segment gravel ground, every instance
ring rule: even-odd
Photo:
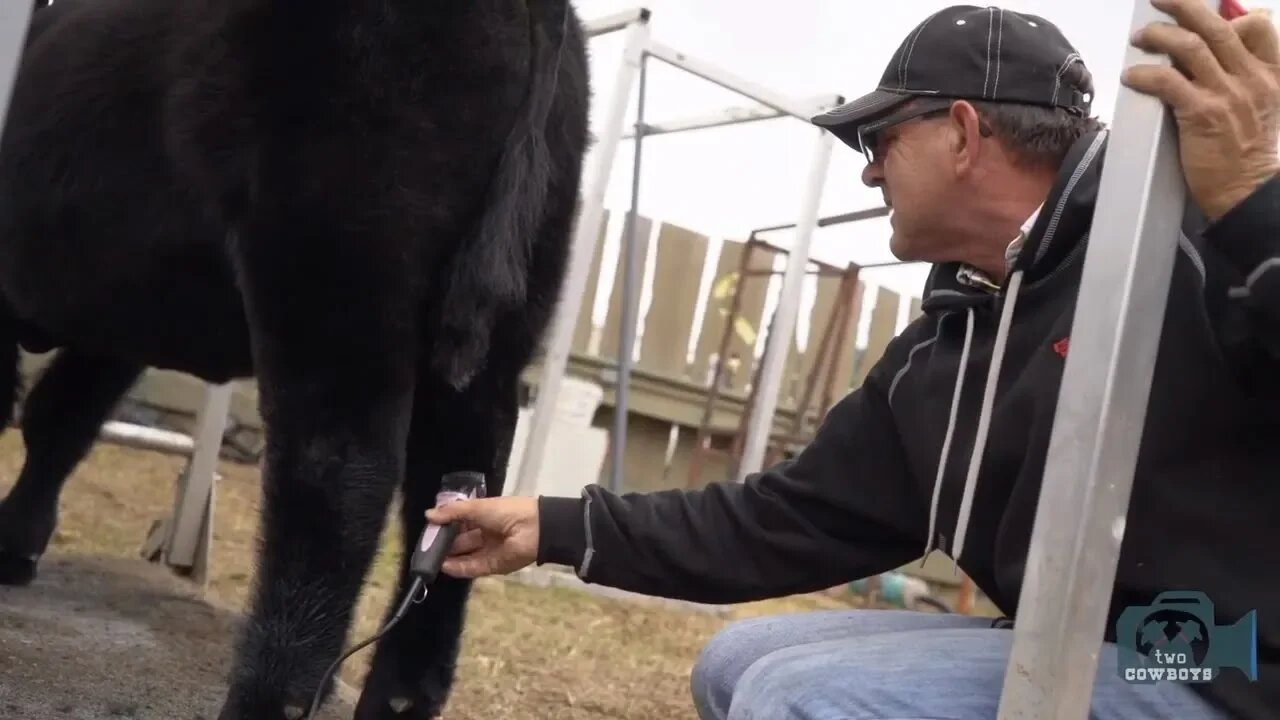
[[[40,578],[30,588],[0,588],[0,716],[14,720],[208,720],[216,717],[226,688],[222,682],[228,658],[227,638],[234,632],[235,615],[202,601],[191,588],[160,567],[132,560],[53,556],[44,560]],[[352,707],[340,701],[330,703],[321,716],[328,720],[352,716]]]

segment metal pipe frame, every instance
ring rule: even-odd
[[[233,386],[229,383],[220,385],[206,384],[206,401],[197,414],[194,429],[194,445],[190,461],[183,475],[175,502],[170,531],[165,543],[164,559],[171,567],[190,568],[206,562],[209,549],[204,535],[212,524],[212,511],[215,477],[223,435],[229,414]]]
[[[702,129],[709,129],[730,125],[743,124],[782,117],[781,113],[768,108],[751,106],[735,106],[724,108],[716,112],[660,123],[643,126],[643,136],[655,136]],[[622,139],[628,140],[638,137],[634,131],[623,134]]]
[[[782,117],[785,114],[771,108],[755,105],[747,106],[729,106],[715,112],[686,117],[664,122],[644,125],[644,133],[645,137],[743,124]],[[818,108],[832,106],[839,102],[839,96],[828,94],[807,99],[802,102],[811,103]],[[636,137],[633,132],[623,134],[622,138],[626,140]]]
[[[29,0],[10,0],[0,5],[0,135],[2,137],[16,79],[17,72],[33,10],[33,3]]]
[[[99,435],[101,440],[115,444],[140,449],[160,452],[188,457],[195,451],[195,440],[190,436],[179,432],[119,421],[108,421],[102,425]]]
[[[647,49],[648,54],[674,67],[681,69],[723,88],[737,93],[762,104],[781,114],[789,115],[808,123],[814,115],[840,102],[840,96],[834,95],[825,98],[815,106],[812,102],[786,96],[764,87],[698,58],[676,50],[659,42],[652,42]]]
[[[789,250],[780,295],[773,318],[767,330],[767,338],[778,338],[778,342],[767,342],[759,368],[759,387],[752,385],[759,404],[752,407],[751,421],[747,427],[741,455],[737,465],[737,478],[739,482],[762,468],[780,392],[786,359],[796,324],[804,275],[808,263],[811,243],[816,228],[821,197],[829,167],[834,141],[833,134],[823,131],[816,136],[793,244]]]
[[[611,465],[610,489],[620,493],[622,488],[629,415],[629,393],[632,370],[641,281],[640,274],[645,261],[639,255],[636,233],[638,221],[638,199],[642,153],[642,142],[645,135],[644,122],[644,109],[646,96],[647,56],[641,55],[638,80],[638,93],[631,188],[631,204],[627,219],[623,246],[622,293],[621,319],[619,324],[618,371],[615,387],[614,420],[610,448]]]
[[[537,485],[563,376],[566,372],[573,336],[603,220],[603,201],[623,130],[624,119],[633,86],[647,55],[760,103],[782,115],[788,115],[809,123],[813,116],[843,101],[838,94],[810,100],[788,97],[652,40],[649,22],[651,14],[645,11],[632,14],[629,22],[621,23],[622,14],[587,24],[593,37],[625,28],[628,35],[602,135],[598,139],[597,150],[576,228],[571,259],[553,326],[544,345],[541,374],[521,465],[510,490],[511,494],[527,494]],[[800,209],[796,245],[790,255],[775,323],[786,333],[794,329],[800,296],[800,286],[808,261],[809,249],[834,138],[824,130],[814,128],[817,136],[808,184]],[[759,434],[771,425],[776,406],[786,346],[780,342],[766,352],[761,371],[762,409],[749,429],[745,467],[759,466],[763,456]],[[635,334],[634,323],[623,323],[624,332]],[[646,134],[641,126],[636,128],[638,141]]]
[[[1091,229],[1071,332],[1072,346],[1065,364],[1018,607],[1017,622],[998,713],[1000,720],[1084,720],[1088,717],[1122,541],[1182,220],[1187,206],[1172,116],[1158,99],[1120,86]],[[1144,0],[1133,3],[1130,32],[1155,21],[1172,21]],[[1169,62],[1168,58],[1128,46],[1123,65]]]
[[[583,27],[586,37],[592,38],[624,30],[636,23],[646,23],[650,16],[650,11],[643,7],[638,7],[583,22]]]
[[[889,207],[885,206],[818,218],[817,227],[823,228],[841,224],[861,221],[889,215],[891,211]],[[798,226],[794,223],[789,223],[758,228],[752,230],[752,234],[792,229]]]

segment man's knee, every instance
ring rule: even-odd
[[[761,634],[765,624],[762,618],[732,623],[714,635],[701,651],[691,672],[691,689],[696,709],[701,720],[722,720],[726,717],[734,691],[740,677],[750,664],[769,649],[759,647]]]
[[[737,687],[724,716],[728,720],[811,720],[849,716],[852,709],[841,704],[850,685],[860,684],[862,678],[845,673],[837,663],[839,648],[830,642],[779,650],[753,662],[739,677]]]
[[[838,639],[778,650],[753,663],[740,677],[726,720],[817,720],[848,717],[903,718],[991,718],[996,712],[1005,659],[990,662],[1005,636],[994,630],[940,629],[927,631],[866,635],[854,641]]]
[[[735,691],[747,670],[759,660],[782,650],[842,638],[846,640],[909,629],[940,629],[948,627],[985,624],[981,618],[888,610],[841,610],[759,617],[732,623],[715,635],[700,654],[691,676],[691,689],[699,715],[704,720],[721,720],[725,718]]]

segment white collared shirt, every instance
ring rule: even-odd
[[[1018,235],[1010,241],[1006,248],[1005,254],[1006,266],[1006,274],[1013,264],[1022,248],[1026,238],[1035,224],[1043,207],[1043,202],[1028,217],[1021,225]],[[957,280],[963,284],[984,289],[990,292],[999,292],[1001,286],[994,282],[987,274],[976,268],[968,265],[962,265],[957,272]]]

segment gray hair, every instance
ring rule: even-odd
[[[1056,169],[1060,167],[1072,145],[1082,136],[1105,129],[1105,124],[1096,118],[1076,114],[1060,108],[1005,102],[971,101],[971,103],[1006,147],[1015,155],[1019,163],[1027,167]],[[1062,77],[1063,84],[1092,95],[1093,87],[1091,75],[1082,63],[1075,63]]]

